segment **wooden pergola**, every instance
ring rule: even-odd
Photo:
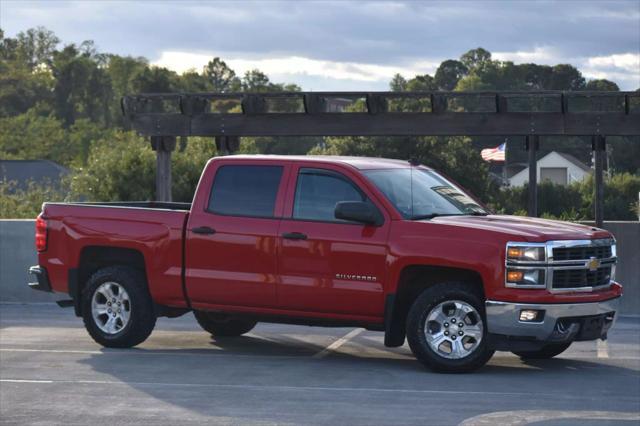
[[[175,148],[177,137],[202,136],[214,138],[220,151],[228,153],[237,150],[239,137],[246,136],[525,136],[528,154],[529,176],[528,215],[537,216],[537,177],[536,154],[541,136],[590,136],[595,166],[595,219],[598,226],[603,224],[603,171],[607,136],[640,136],[640,92],[544,92],[286,92],[264,93],[155,93],[126,96],[122,100],[122,109],[133,129],[149,139],[157,155],[156,196],[159,201],[171,201],[171,153]]]

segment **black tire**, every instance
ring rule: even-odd
[[[553,343],[547,344],[538,350],[530,351],[513,351],[511,352],[523,359],[549,359],[554,357],[560,354],[569,348],[572,342],[566,343]]]
[[[474,289],[473,285],[457,282],[448,282],[435,285],[422,292],[416,299],[411,307],[407,317],[406,330],[408,342],[413,353],[420,362],[433,371],[451,373],[460,373],[473,371],[485,365],[493,355],[494,351],[488,348],[487,339],[486,315],[482,298]],[[458,359],[447,358],[439,354],[429,346],[425,332],[427,318],[431,311],[443,302],[455,300],[465,302],[475,309],[480,316],[476,321],[482,321],[483,327],[482,338],[475,349],[468,355]]]
[[[252,330],[258,322],[252,320],[237,318],[230,318],[222,317],[218,314],[205,311],[194,311],[194,315],[199,325],[206,331],[215,337],[235,337],[240,336]]]
[[[124,266],[111,266],[99,270],[92,275],[84,287],[82,294],[82,314],[85,327],[92,338],[102,346],[114,348],[127,348],[135,346],[146,340],[153,330],[156,322],[156,316],[153,303],[147,287],[144,275],[135,269]],[[103,284],[108,282],[112,282],[120,285],[128,294],[130,306],[130,314],[127,324],[115,334],[109,334],[100,329],[92,314],[92,299],[97,289]]]

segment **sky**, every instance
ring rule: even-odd
[[[624,90],[640,89],[640,0],[606,1],[527,1],[523,0],[487,1],[345,1],[323,2],[301,1],[114,1],[32,1],[0,0],[0,26],[9,37],[32,27],[43,26],[53,31],[66,43],[94,40],[100,51],[123,55],[144,56],[152,63],[181,72],[191,68],[199,70],[213,57],[220,56],[239,74],[254,68],[262,70],[276,83],[296,83],[306,90],[386,90],[393,75],[398,72],[408,79],[417,74],[433,74],[441,61],[456,58],[472,48],[482,47],[492,52],[494,59],[553,65],[560,63],[569,63],[579,68],[587,79],[606,78],[616,82]]]

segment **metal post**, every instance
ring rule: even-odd
[[[171,155],[176,145],[176,137],[170,136],[153,136],[150,138],[153,151],[156,151],[156,201],[164,201],[168,202],[172,201],[171,157]]]
[[[594,158],[595,174],[594,178],[595,186],[595,194],[594,207],[595,223],[597,227],[602,227],[604,220],[604,185],[603,174],[606,144],[605,136],[600,135],[592,136],[592,145]]]
[[[537,170],[536,153],[539,143],[539,135],[533,135],[531,136],[526,136],[526,146],[528,153],[529,181],[528,179],[528,216],[533,217],[538,217],[537,190]]]

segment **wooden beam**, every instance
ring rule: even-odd
[[[528,191],[528,201],[527,206],[528,216],[533,217],[538,217],[537,187],[537,168],[536,153],[539,147],[539,138],[536,134],[532,136],[526,136],[526,146],[528,154],[528,166],[529,170]]]
[[[588,136],[598,134],[625,136],[640,135],[640,116],[638,108],[632,108],[632,99],[639,100],[640,94],[632,92],[384,92],[276,92],[272,93],[178,94],[145,94],[124,97],[122,103],[123,111],[135,130],[145,136],[416,136],[424,135],[443,136],[467,135],[471,136],[546,135]],[[386,106],[393,99],[431,99],[431,112],[389,112]],[[366,99],[366,112],[327,112],[327,103],[333,99]],[[266,107],[270,100],[283,98],[298,99],[304,104],[304,112],[269,111]],[[242,113],[213,113],[207,106],[213,102],[235,100],[242,103]],[[607,99],[618,99],[619,110],[607,111],[602,107]],[[169,107],[163,112],[152,108],[160,103]]]
[[[423,135],[442,136],[497,136],[534,134],[541,135],[569,135],[578,136],[595,134],[599,131],[609,135],[627,136],[640,134],[640,118],[634,114],[611,114],[513,113],[397,113],[323,113],[313,114],[297,113],[235,114],[203,114],[192,116],[177,114],[137,114],[131,119],[132,126],[139,134],[147,136],[419,136]]]
[[[175,148],[176,144],[176,137],[162,137],[154,136],[150,138],[151,142],[152,148],[156,153],[156,201],[168,202],[172,201],[172,187],[171,160],[172,152]]]
[[[594,168],[594,185],[595,183],[594,211],[595,223],[597,227],[602,227],[604,222],[604,177],[603,179],[604,164],[606,153],[606,140],[604,136],[600,135],[596,135],[592,137],[593,142]]]

